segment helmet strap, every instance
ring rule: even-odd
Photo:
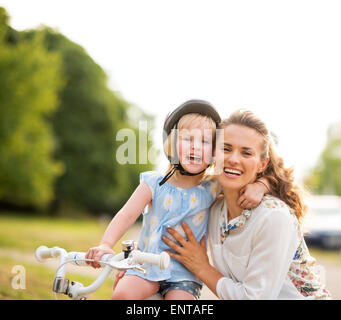
[[[174,174],[176,170],[180,170],[179,171],[181,175],[191,176],[195,176],[203,173],[207,168],[206,168],[201,171],[197,173],[191,173],[185,170],[180,163],[179,164],[175,164],[173,168],[169,171],[161,181],[159,184],[159,186],[161,186]]]

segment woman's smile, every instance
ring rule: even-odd
[[[223,172],[224,170],[224,175],[228,177],[228,178],[232,178],[235,179],[240,177],[243,173],[244,172],[240,170],[235,168],[228,167],[224,167]]]

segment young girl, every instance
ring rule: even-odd
[[[112,248],[143,211],[143,225],[138,244],[139,250],[158,254],[170,248],[161,239],[167,228],[171,227],[184,235],[181,224],[184,220],[191,228],[195,237],[200,240],[207,232],[208,216],[209,208],[216,198],[218,191],[217,181],[204,181],[203,177],[212,160],[213,145],[216,127],[220,120],[218,113],[209,103],[201,100],[191,100],[184,103],[170,114],[164,123],[164,132],[165,152],[171,164],[165,176],[155,172],[145,172],[140,175],[141,182],[126,204],[115,216],[109,225],[98,247],[90,248],[85,258],[94,259],[93,266],[98,268],[98,262],[103,253],[113,253]],[[166,299],[198,299],[202,285],[200,280],[179,262],[172,259],[169,267],[165,270],[160,270],[157,266],[149,265],[142,266],[147,270],[146,275],[134,270],[128,270],[118,283],[113,293],[112,299],[128,299],[132,300],[145,299],[158,292]],[[266,180],[261,183],[255,183],[248,186],[239,200],[240,206],[257,206],[267,189]],[[148,210],[144,210],[148,204]]]

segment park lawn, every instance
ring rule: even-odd
[[[67,251],[85,251],[90,247],[98,244],[107,225],[101,225],[97,220],[88,218],[84,220],[62,219],[43,217],[35,217],[15,215],[2,215],[0,217],[0,248],[11,248],[26,252],[34,250],[40,245],[64,247]]]
[[[76,220],[64,218],[62,219],[43,217],[32,217],[23,215],[3,214],[0,215],[0,300],[11,299],[20,300],[24,299],[30,300],[53,299],[52,285],[53,281],[53,277],[56,270],[43,263],[37,262],[34,257],[34,250],[41,245],[62,247],[69,251],[86,251],[90,247],[98,244],[108,223],[100,223],[98,219],[90,219]],[[89,299],[110,299],[112,291],[113,278],[110,276],[100,289],[89,297]],[[86,267],[80,267],[82,270],[81,274],[67,273],[67,277],[71,280],[80,282],[87,286],[95,280],[93,273],[86,274]],[[25,289],[13,289],[12,282],[16,275],[15,269],[13,267],[18,265],[24,267],[25,273]],[[120,243],[113,249],[118,253],[120,250]],[[64,295],[58,295],[58,299],[64,299]]]

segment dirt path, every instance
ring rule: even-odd
[[[44,266],[50,269],[57,270],[59,262],[57,258],[55,259],[48,259],[43,262],[37,261],[35,257],[34,252],[26,252],[24,253],[20,251],[9,248],[0,248],[0,257],[5,257],[10,258],[14,260],[16,264],[20,265],[21,264],[27,264]],[[73,274],[79,274],[88,276],[93,277],[97,277],[101,271],[101,269],[96,269],[88,267],[79,267],[68,263],[67,268],[67,272]]]

